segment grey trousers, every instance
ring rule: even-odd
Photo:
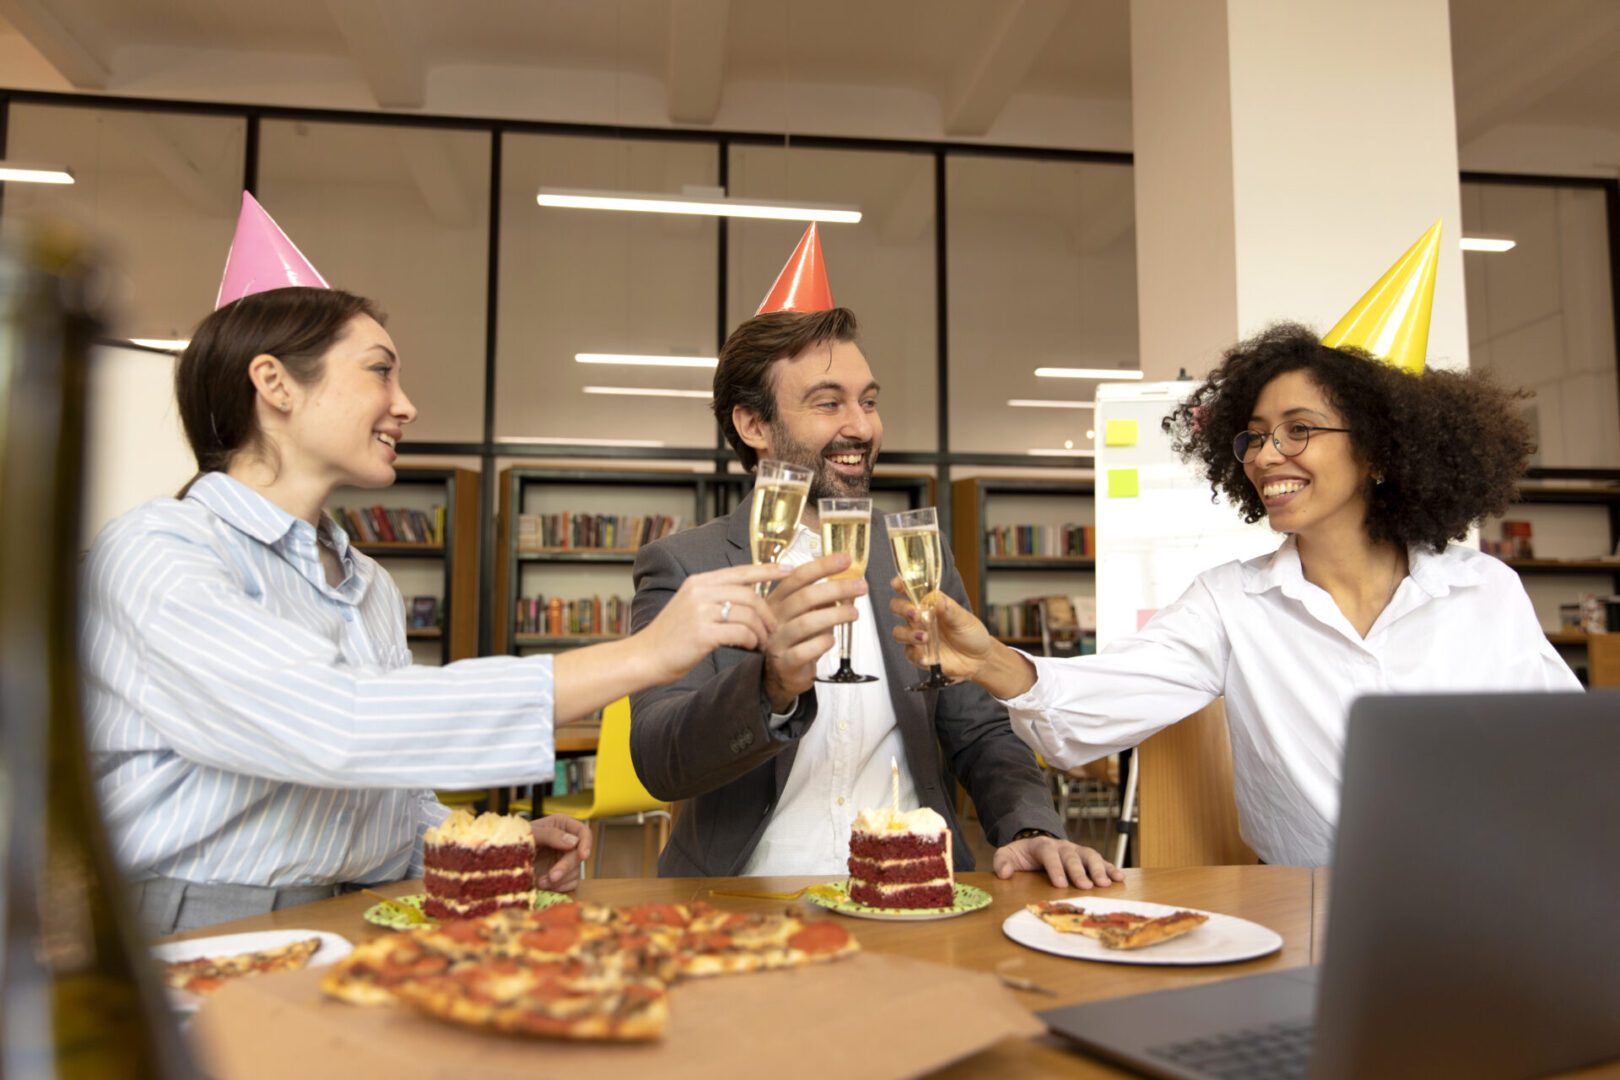
[[[227,884],[201,884],[169,878],[159,878],[135,883],[132,887],[133,902],[144,932],[150,937],[162,936],[273,911],[331,897],[347,891],[344,885],[304,886],[277,888]]]

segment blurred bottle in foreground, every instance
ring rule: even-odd
[[[0,1076],[7,1080],[50,1078],[188,1077],[194,1073],[129,910],[95,799],[83,741],[77,652],[78,545],[87,366],[98,325],[93,298],[95,278],[83,247],[72,237],[39,229],[29,238],[0,239],[0,870]]]

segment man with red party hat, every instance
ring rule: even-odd
[[[973,855],[955,822],[955,779],[968,788],[995,853],[994,869],[1004,877],[1019,869],[1045,870],[1056,885],[1105,886],[1118,875],[1096,852],[1068,842],[1035,759],[1013,734],[1004,708],[972,685],[926,694],[905,691],[913,670],[868,600],[872,589],[885,593],[895,570],[882,522],[874,519],[865,580],[823,580],[848,565],[844,555],[821,556],[815,499],[866,497],[882,438],[877,381],[857,341],[856,316],[832,301],[816,225],[811,225],[754,316],[735,329],[722,347],[714,381],[714,410],[728,441],[750,472],[763,457],[806,467],[813,476],[802,525],[778,561],[797,568],[770,596],[781,626],[760,653],[722,648],[675,683],[633,695],[632,755],[639,778],[659,798],[687,801],[659,865],[666,876],[843,874],[852,826],[860,810],[891,804],[891,760],[899,762],[897,802],[936,811],[952,826],[956,869],[973,869]],[[690,574],[750,561],[748,503],[725,518],[645,546],[636,559],[635,627],[651,621]],[[836,667],[832,629],[850,621],[854,667],[883,677],[873,684],[816,683]],[[942,589],[966,604],[962,582],[947,551]]]

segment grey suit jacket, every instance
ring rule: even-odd
[[[816,719],[815,691],[803,693],[787,724],[770,729],[771,706],[763,691],[763,655],[726,646],[714,652],[680,681],[632,695],[632,759],[641,781],[658,799],[683,802],[659,867],[662,876],[730,876],[739,874],[761,838],[792,768],[798,743]],[[975,863],[954,816],[954,778],[959,778],[974,801],[991,844],[1000,847],[1022,829],[1037,828],[1062,837],[1063,828],[1033,754],[1013,733],[1004,707],[972,683],[922,694],[903,689],[922,676],[889,632],[897,619],[887,611],[894,562],[882,520],[875,516],[867,576],[882,643],[886,682],[920,802],[942,814],[957,835],[953,847],[957,869],[970,871]],[[734,514],[642,547],[635,563],[634,630],[647,626],[689,575],[750,562],[747,501]],[[962,582],[947,547],[943,589],[960,603],[967,604]]]

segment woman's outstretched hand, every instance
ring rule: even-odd
[[[931,613],[925,621],[924,613],[906,596],[900,577],[891,580],[891,588],[899,595],[889,603],[891,611],[905,620],[894,627],[893,637],[905,645],[908,659],[920,667],[928,667],[927,643],[931,625],[937,624],[940,664],[944,674],[954,679],[974,680],[989,660],[997,643],[980,620],[943,593],[935,593],[931,600]]]
[[[770,564],[736,566],[689,576],[657,617],[636,636],[659,672],[655,685],[676,681],[721,645],[754,651],[776,631],[779,622],[767,602],[756,594],[754,584],[781,580],[791,572],[789,567]]]

